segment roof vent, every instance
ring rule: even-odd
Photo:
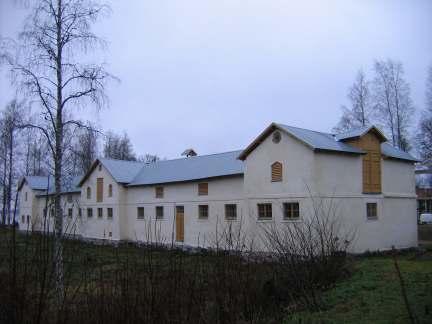
[[[197,153],[191,148],[187,149],[180,155],[188,157],[194,156],[197,156]]]

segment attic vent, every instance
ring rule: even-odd
[[[276,144],[280,142],[281,138],[281,135],[279,131],[277,131],[273,133],[273,135],[272,139],[273,143],[277,143]]]

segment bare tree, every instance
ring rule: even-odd
[[[105,84],[109,76],[102,65],[82,63],[83,55],[104,43],[91,31],[91,26],[103,13],[107,11],[107,7],[91,0],[41,0],[35,1],[30,15],[27,19],[24,29],[19,38],[19,43],[1,57],[10,65],[14,83],[25,91],[27,96],[36,101],[41,107],[38,123],[29,123],[23,126],[31,127],[40,130],[46,137],[54,168],[55,196],[55,218],[54,262],[58,300],[61,304],[64,296],[63,273],[63,250],[61,242],[63,231],[63,219],[61,213],[60,197],[65,147],[64,134],[72,128],[83,126],[80,122],[73,118],[73,109],[90,103],[100,107],[105,103]]]
[[[3,175],[2,179],[3,191],[3,206],[2,211],[3,219],[3,223],[6,223],[6,215],[7,217],[7,223],[11,224],[10,216],[12,210],[11,208],[13,185],[15,178],[15,159],[16,133],[22,121],[23,110],[23,104],[15,99],[10,102],[2,113],[1,117],[2,121],[1,136],[3,151]]]
[[[370,124],[371,104],[371,100],[370,85],[363,70],[360,69],[357,74],[355,81],[349,90],[348,94],[348,98],[351,104],[351,107],[342,106],[342,117],[338,124],[334,129],[335,131],[342,132],[347,130],[364,126]]]
[[[374,101],[380,117],[391,136],[392,144],[397,147],[406,151],[410,149],[408,130],[411,124],[411,117],[414,111],[414,107],[411,98],[409,83],[404,78],[404,72],[402,63],[388,59],[387,61],[376,61],[374,67],[375,72],[374,87]]]
[[[417,131],[416,138],[417,147],[420,155],[423,161],[428,164],[432,164],[432,66],[429,67],[428,74],[426,84],[426,108],[422,112]]]
[[[132,144],[129,137],[125,131],[121,136],[111,131],[108,131],[105,136],[105,140],[103,152],[105,158],[117,159],[122,160],[136,161],[137,159],[135,153],[134,153]]]
[[[74,172],[76,175],[85,174],[88,170],[93,162],[98,156],[98,144],[99,132],[95,130],[97,128],[88,122],[87,128],[81,128],[75,138],[75,142],[72,146],[72,158],[76,166],[76,172]]]

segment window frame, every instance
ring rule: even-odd
[[[73,208],[68,208],[68,218],[73,218]]]
[[[114,185],[110,184],[108,186],[108,196],[109,198],[113,197],[113,186]]]
[[[374,201],[367,201],[365,205],[366,207],[366,219],[372,221],[378,220],[378,214],[379,216],[378,209],[378,202]],[[374,210],[374,216],[373,214],[371,217],[369,212],[371,211],[370,207],[371,207],[374,206],[372,209],[373,212]]]
[[[164,206],[155,206],[155,219],[159,220],[164,219]],[[161,215],[160,213],[161,210]]]
[[[282,182],[283,180],[283,166],[282,162],[278,161],[276,161],[271,164],[271,182]],[[277,167],[280,167],[279,173],[280,172],[279,176],[276,176],[276,171],[279,171],[274,169]]]
[[[145,208],[142,206],[138,206],[137,209],[137,220],[144,220],[145,216]],[[142,214],[141,216],[141,212],[142,210]]]
[[[224,205],[225,217],[226,220],[236,220],[237,218],[237,204],[232,203],[230,204],[226,204]],[[228,215],[229,214],[228,212],[229,208],[231,208],[234,207],[234,216]]]
[[[87,200],[90,200],[91,198],[91,193],[92,195],[91,191],[91,187],[89,186],[87,186],[86,190],[86,194]]]
[[[107,219],[113,219],[113,208],[111,207],[107,207]]]
[[[273,212],[272,208],[273,204],[269,202],[265,202],[261,203],[257,203],[257,210],[258,220],[272,220],[273,218]],[[261,205],[264,209],[264,214],[266,214],[265,216],[261,216],[260,213],[260,207]],[[270,216],[267,216],[268,212],[268,210],[266,209],[269,205],[270,207]]]
[[[103,209],[102,207],[98,207],[97,210],[97,217],[98,219],[102,219],[103,217]]]
[[[93,218],[93,208],[87,208],[87,218]]]
[[[298,201],[285,201],[287,202],[283,202],[283,220],[290,221],[296,221],[301,219],[300,210],[300,202]],[[294,216],[295,212],[297,212],[297,216]]]
[[[203,220],[207,220],[209,217],[209,205],[207,204],[202,204],[198,205],[198,218]],[[203,215],[203,211],[204,213],[206,215]]]

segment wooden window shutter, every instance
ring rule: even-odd
[[[208,195],[208,183],[199,183],[198,186],[198,195]]]
[[[282,163],[278,162],[276,162],[271,165],[271,176],[272,182],[278,182],[282,181]]]
[[[97,191],[96,196],[97,194],[96,201],[99,202],[103,202],[103,178],[97,178]]]

